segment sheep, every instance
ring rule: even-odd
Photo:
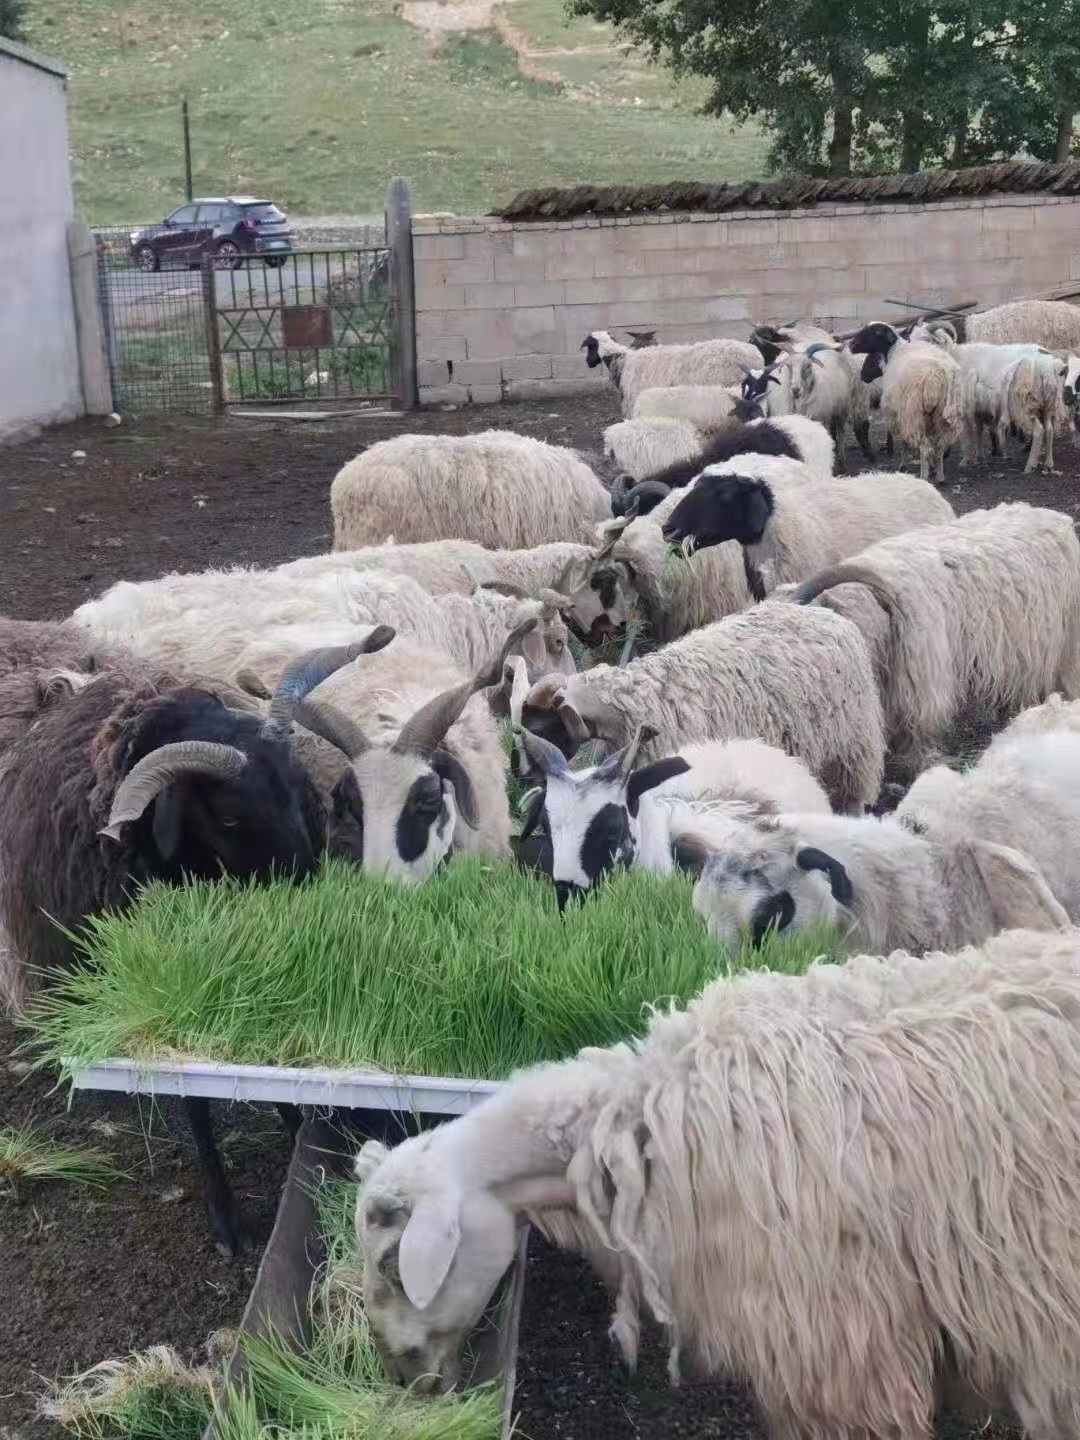
[[[959,364],[935,344],[904,340],[892,326],[876,321],[860,330],[848,343],[852,354],[866,356],[861,375],[868,384],[884,369],[882,407],[890,430],[920,454],[920,479],[928,479],[933,469],[935,483],[944,484],[943,458],[946,449],[960,437],[963,425],[962,379]]]
[[[645,389],[636,396],[631,419],[669,417],[685,420],[702,432],[719,433],[731,427],[734,420],[734,410],[741,392],[738,387],[710,385],[683,385]]]
[[[70,622],[44,622],[22,621],[0,617],[0,757],[48,706],[65,697],[105,667],[119,661],[120,656],[114,648],[97,643],[83,630]]]
[[[21,1010],[51,971],[73,959],[72,933],[97,911],[126,904],[135,886],[149,879],[217,878],[223,871],[243,877],[302,876],[315,869],[327,841],[327,817],[315,788],[288,742],[292,715],[305,690],[340,664],[387,643],[394,633],[383,627],[359,647],[307,656],[284,678],[265,718],[228,707],[216,694],[128,664],[106,671],[44,711],[7,752],[0,768],[0,997],[10,1009]],[[207,1166],[207,1206],[214,1236],[223,1252],[234,1253],[239,1243],[227,1183],[214,1156],[207,1101],[191,1101],[188,1112]]]
[[[445,540],[415,544],[390,543],[308,557],[277,566],[273,573],[305,578],[336,570],[378,570],[407,575],[434,596],[453,593],[470,596],[480,586],[509,586],[523,597],[537,596],[542,589],[561,590],[563,577],[575,561],[581,561],[591,554],[591,546],[562,542],[516,550],[490,550],[473,542]]]
[[[732,817],[713,821],[712,847],[695,890],[694,905],[716,938],[730,944],[744,928],[758,941],[769,927],[786,933],[826,921],[844,928],[858,945],[882,953],[898,947],[919,951],[977,943],[1005,927],[1055,928],[1080,919],[1080,871],[1076,841],[1080,831],[1080,736],[1065,733],[1018,736],[985,756],[968,774],[945,781],[933,770],[917,781],[895,814],[882,819],[792,814],[761,820]],[[726,844],[716,840],[724,822],[729,829]]]
[[[836,343],[832,333],[820,327],[805,323],[794,322],[778,327],[763,325],[757,326],[751,331],[750,342],[759,349],[767,367],[783,356],[817,343],[823,343],[830,346]]]
[[[817,342],[788,358],[788,386],[793,412],[818,422],[827,428],[835,443],[837,464],[841,470],[847,470],[843,440],[847,425],[851,424],[856,440],[867,460],[875,459],[869,438],[869,396],[852,355]]]
[[[756,970],[716,980],[684,1011],[654,1011],[646,1037],[522,1072],[466,1115],[395,1147],[368,1140],[356,1156],[356,1230],[362,1253],[364,1308],[391,1376],[430,1394],[456,1385],[463,1346],[517,1253],[520,1226],[531,1221],[557,1243],[586,1252],[616,1294],[612,1333],[630,1366],[636,1362],[642,1303],[668,1332],[673,1380],[685,1355],[699,1373],[744,1378],[753,1387],[771,1437],[884,1436],[915,1440],[930,1434],[938,1395],[954,1380],[985,1407],[1010,1406],[1030,1436],[1051,1440],[1080,1430],[1080,1315],[1075,1197],[1080,1190],[1080,1121],[1072,1098],[1080,1087],[1080,957],[1077,931],[1051,935],[1017,931],[956,954],[861,956],[795,976]]]
[[[1080,700],[1067,701],[1057,692],[1049,695],[1043,704],[1027,708],[1019,713],[995,738],[992,745],[1011,737],[1023,735],[1063,731],[1074,731],[1080,733]]]
[[[714,339],[692,344],[654,346],[639,350],[631,350],[615,341],[607,331],[595,331],[588,335],[580,347],[586,351],[586,365],[595,369],[603,362],[610,379],[620,393],[624,417],[632,416],[638,395],[644,390],[682,385],[728,385],[740,382],[744,369],[762,365],[761,352],[756,346],[731,339]]]
[[[364,869],[402,884],[421,885],[452,850],[496,857],[510,855],[510,820],[505,784],[506,764],[494,716],[478,692],[501,682],[507,658],[537,621],[533,617],[505,638],[498,659],[469,677],[445,657],[407,640],[360,666],[341,667],[307,697],[298,710],[299,723],[338,747],[349,763],[336,791],[330,846],[360,860]]]
[[[691,484],[703,470],[742,455],[767,455],[784,457],[804,463],[809,476],[826,478],[832,474],[834,447],[827,430],[816,422],[800,416],[788,416],[739,424],[705,442],[696,457],[673,464],[653,474],[648,480],[629,487],[620,478],[612,487],[611,502],[614,515],[646,515],[658,506],[672,490]]]
[[[1068,372],[1068,361],[1034,345],[957,344],[948,321],[913,328],[912,340],[930,339],[946,350],[961,367],[966,446],[963,464],[980,457],[982,429],[989,428],[993,454],[999,454],[1007,421],[1031,437],[1031,448],[1025,470],[1029,473],[1041,465],[1052,474],[1054,433],[1062,406],[1062,386]]]
[[[737,461],[704,471],[667,517],[662,530],[664,542],[697,550],[734,541],[746,548],[749,564],[762,574],[767,591],[780,584],[802,580],[880,540],[921,526],[945,523],[955,518],[952,508],[932,484],[912,476],[885,472],[864,473],[856,477],[771,486],[768,481],[744,476]]]
[[[711,817],[716,810],[759,815],[793,803],[817,811],[829,811],[828,799],[803,762],[755,740],[735,740],[687,747],[679,754],[634,769],[639,746],[651,736],[647,727],[639,727],[628,747],[589,769],[571,770],[559,749],[526,730],[519,732],[526,754],[542,781],[531,799],[520,838],[524,843],[541,823],[546,829],[552,849],[551,872],[560,909],[616,866],[641,867],[667,874],[677,868],[694,868],[709,845]]]
[[[628,743],[638,723],[653,726],[658,734],[649,749],[650,759],[672,753],[689,742],[754,737],[802,758],[839,810],[861,808],[877,799],[883,770],[884,738],[881,708],[867,648],[855,627],[832,613],[808,610],[771,601],[697,630],[618,669],[603,664],[571,677],[548,676],[531,687],[524,717],[526,727],[555,744],[569,757],[586,738],[597,737],[618,748]]]
[[[1069,425],[1072,430],[1074,447],[1080,447],[1080,355],[1069,353],[1065,355],[1066,370],[1063,382],[1062,400],[1064,413],[1061,422],[1063,427]]]
[[[392,536],[399,542],[417,542],[448,538],[471,540],[491,548],[520,548],[560,541],[589,542],[595,523],[611,515],[607,490],[575,453],[512,432],[492,430],[465,436],[407,434],[373,445],[338,471],[331,488],[335,552],[383,542]],[[633,353],[656,354],[656,349]]]
[[[695,462],[704,450],[704,436],[689,420],[661,416],[657,417],[626,419],[608,426],[603,433],[604,451],[621,471],[640,481],[681,462]]]
[[[1062,301],[1028,300],[1011,302],[972,314],[951,317],[959,340],[966,343],[1015,344],[1035,344],[1050,350],[1080,350],[1080,307]]]
[[[506,598],[482,591],[469,598],[452,595],[432,596],[407,574],[332,566],[309,574],[238,569],[169,576],[137,584],[118,582],[99,598],[76,609],[73,619],[104,642],[123,645],[133,654],[168,668],[239,683],[240,676],[253,673],[272,685],[296,656],[318,645],[353,643],[382,621],[472,669],[506,631],[530,614],[542,621],[528,641],[530,665],[541,674],[547,668],[570,671],[574,667],[558,608],[564,598],[545,591],[537,600]]]
[[[897,759],[915,762],[967,706],[978,703],[1010,713],[1039,702],[1057,688],[1070,699],[1080,693],[1080,543],[1067,515],[1018,503],[970,513],[945,525],[931,526],[884,540],[796,588],[790,595],[797,604],[824,603],[853,620],[870,646],[881,687],[891,747]]]

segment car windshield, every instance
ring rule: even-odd
[[[247,217],[257,220],[284,220],[286,215],[274,204],[263,204],[245,207],[244,212]]]

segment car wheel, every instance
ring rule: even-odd
[[[140,245],[135,253],[135,260],[139,269],[148,273],[157,272],[160,268],[160,257],[151,245]]]
[[[232,240],[221,240],[216,247],[217,268],[226,269],[239,269],[243,262],[243,256],[238,246]]]
[[[266,256],[264,262],[267,268],[276,269],[282,267],[285,263],[287,257],[283,256]]]

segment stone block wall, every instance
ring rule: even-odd
[[[838,331],[901,312],[883,303],[886,298],[942,303],[975,300],[982,306],[1054,288],[1080,276],[1080,198],[1035,195],[993,197],[929,205],[829,205],[801,211],[689,214],[511,224],[485,218],[415,217],[413,223],[419,381],[421,402],[477,403],[582,390],[604,384],[602,372],[589,372],[579,346],[593,329],[653,328],[662,342],[682,342],[721,336],[746,337],[752,323],[810,318]]]

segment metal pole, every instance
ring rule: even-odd
[[[191,145],[189,111],[188,101],[185,96],[182,100],[182,122],[185,174],[185,199],[190,202],[193,196]]]
[[[391,301],[394,323],[391,328],[394,343],[392,350],[395,395],[398,405],[405,410],[416,408],[419,402],[417,379],[416,322],[410,194],[407,181],[396,177],[389,183],[386,210],[387,241],[390,253]]]

